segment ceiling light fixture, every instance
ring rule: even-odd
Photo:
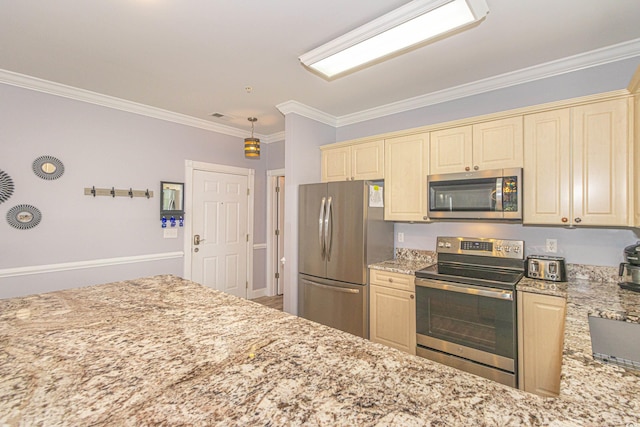
[[[254,117],[249,117],[247,120],[251,122],[251,138],[244,138],[244,150],[245,158],[259,159],[260,155],[260,141],[258,138],[254,138],[254,124],[258,119]]]
[[[350,70],[452,31],[482,20],[489,11],[485,0],[415,0],[354,30],[300,56],[299,60],[306,66],[330,78]]]

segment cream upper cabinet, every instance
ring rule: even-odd
[[[381,343],[393,347],[411,354],[415,354],[416,348],[416,319],[415,296],[415,276],[377,270],[370,270],[370,341]]]
[[[608,226],[628,226],[629,170],[628,99],[617,99],[525,116],[525,135],[524,198],[524,224],[533,224]]]
[[[564,341],[564,330],[566,310],[566,303],[565,298],[526,292],[519,292],[517,298],[518,309],[519,383],[520,389],[543,396],[557,396],[560,391],[561,370]]]
[[[384,178],[384,139],[375,141],[350,145],[342,145],[334,147],[321,148],[322,152],[322,182],[353,180],[375,180]]]
[[[429,133],[423,133],[407,136],[393,138],[385,140],[385,158],[384,219],[396,221],[427,221],[427,181],[429,158]]]
[[[513,117],[431,132],[430,163],[430,174],[451,173],[517,167],[523,167],[523,131],[522,116]]]
[[[636,95],[634,98],[634,124],[633,151],[634,155],[632,175],[629,177],[629,181],[633,186],[634,201],[633,208],[633,221],[632,225],[637,228],[640,228],[640,95]]]

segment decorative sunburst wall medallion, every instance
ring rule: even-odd
[[[7,220],[10,225],[18,229],[29,229],[38,225],[42,217],[40,210],[32,205],[21,204],[10,209],[7,214]]]
[[[50,156],[42,156],[34,160],[33,165],[33,170],[36,175],[41,178],[47,180],[54,180],[59,178],[63,175],[64,171],[64,166],[62,162],[58,159],[54,157]]]
[[[6,173],[0,169],[0,203],[1,203],[9,199],[13,193],[14,189],[13,181],[10,176]]]

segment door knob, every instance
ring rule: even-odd
[[[194,245],[199,245],[200,243],[205,241],[205,239],[201,239],[200,236],[201,235],[196,234],[194,237],[193,241]]]

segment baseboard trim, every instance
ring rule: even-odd
[[[184,252],[181,251],[177,252],[173,252],[132,256],[101,259],[53,264],[1,269],[0,270],[0,278],[6,278],[30,275],[51,273],[101,267],[164,260],[182,258],[184,257]]]

